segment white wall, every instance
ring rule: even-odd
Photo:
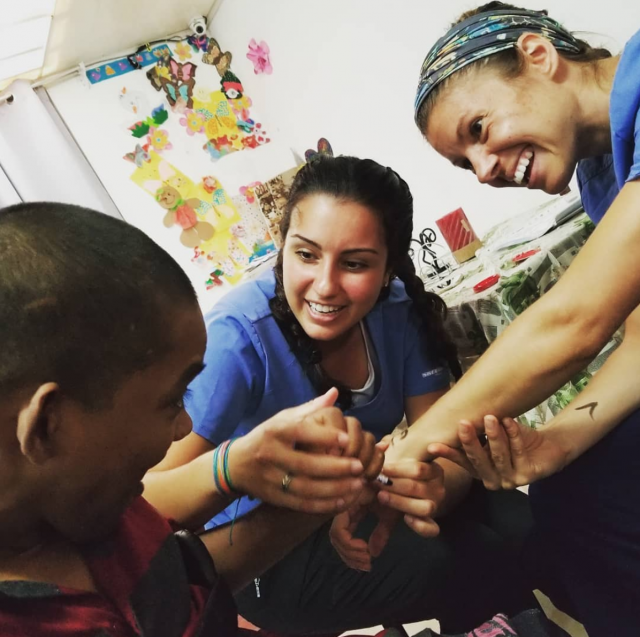
[[[13,95],[13,101],[0,104],[0,167],[4,175],[0,181],[0,207],[21,201],[33,201],[48,200],[82,205],[116,216],[120,215],[107,193],[44,94],[37,94],[26,81],[21,80],[13,83],[7,91]]]
[[[416,209],[415,228],[421,229],[449,211],[462,205],[479,235],[504,218],[549,199],[544,193],[496,190],[478,184],[472,176],[450,166],[427,147],[413,123],[412,106],[419,68],[429,47],[463,11],[478,5],[464,0],[437,2],[433,0],[268,0],[222,0],[210,29],[223,48],[233,52],[233,68],[258,106],[271,134],[301,153],[321,136],[329,138],[335,152],[369,157],[393,167],[407,180],[414,194]],[[520,4],[533,9],[548,8],[550,15],[572,30],[587,30],[608,36],[604,41],[615,53],[640,26],[640,3],[627,0],[611,0],[606,3],[588,3],[581,0],[524,0]],[[273,75],[254,75],[252,64],[245,56],[250,38],[270,44]],[[593,33],[584,37],[593,43]]]

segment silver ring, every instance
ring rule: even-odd
[[[291,482],[293,478],[293,476],[290,472],[286,472],[283,478],[281,485],[282,491],[286,493],[289,490]]]

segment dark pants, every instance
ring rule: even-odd
[[[463,503],[450,515],[439,521],[442,533],[436,538],[421,538],[400,521],[382,555],[375,559],[371,573],[363,573],[348,568],[333,549],[328,536],[328,526],[323,527],[260,578],[258,599],[254,583],[237,595],[236,599],[241,615],[262,628],[282,633],[336,633],[365,626],[381,624],[390,625],[435,618],[441,622],[442,631],[454,633],[472,629],[499,612],[511,615],[536,606],[531,586],[520,569],[522,545],[532,523],[527,497],[518,491],[490,493],[477,482]],[[362,522],[362,535],[366,536],[375,527],[376,519],[371,517]]]
[[[640,452],[640,410],[631,415],[605,438],[561,472],[530,487],[530,498],[536,523],[527,555],[546,571],[547,581],[540,587],[555,600],[567,599],[567,610],[584,624],[590,637],[635,637],[640,634]]]

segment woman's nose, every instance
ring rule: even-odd
[[[321,268],[315,280],[314,287],[317,294],[322,297],[330,297],[334,295],[339,285],[339,274],[334,265],[330,263],[325,263]]]

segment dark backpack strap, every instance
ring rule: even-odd
[[[210,591],[195,637],[235,637],[237,633],[237,608],[230,591],[225,582],[218,575],[213,561],[204,544],[199,537],[188,531],[182,530],[174,534],[181,551],[190,583],[208,588]]]

